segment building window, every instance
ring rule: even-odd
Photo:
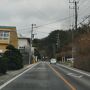
[[[19,49],[25,49],[25,46],[21,46],[23,47],[19,47]]]
[[[9,32],[6,32],[0,31],[0,40],[5,40],[9,39]]]

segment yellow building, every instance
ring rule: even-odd
[[[8,44],[12,44],[15,48],[18,48],[18,41],[17,34],[16,27],[10,26],[0,26],[0,53],[1,53],[5,52],[6,48],[6,47]]]

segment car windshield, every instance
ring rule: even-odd
[[[56,61],[56,59],[51,59],[51,61]]]

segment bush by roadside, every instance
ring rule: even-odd
[[[9,45],[5,48],[8,50],[4,53],[3,57],[6,57],[8,59],[7,66],[9,70],[14,70],[21,69],[23,66],[23,61],[22,56],[19,50],[17,49],[12,45]]]
[[[0,57],[0,73],[5,74],[7,71],[7,65],[8,59],[4,57]]]
[[[7,51],[5,51],[5,52],[0,58],[0,74],[4,74],[8,71],[6,70],[15,70],[23,68],[23,62],[22,55],[18,49],[16,49],[13,45],[9,45],[6,47]]]
[[[2,56],[1,58],[0,56],[0,72],[1,74],[5,74],[7,71],[8,70],[15,70],[23,68],[23,62],[22,55],[18,49],[16,49],[13,45],[9,45],[6,47],[7,51],[5,51],[5,52]]]

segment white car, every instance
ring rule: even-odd
[[[50,64],[56,64],[57,60],[54,58],[53,57],[50,61]]]

